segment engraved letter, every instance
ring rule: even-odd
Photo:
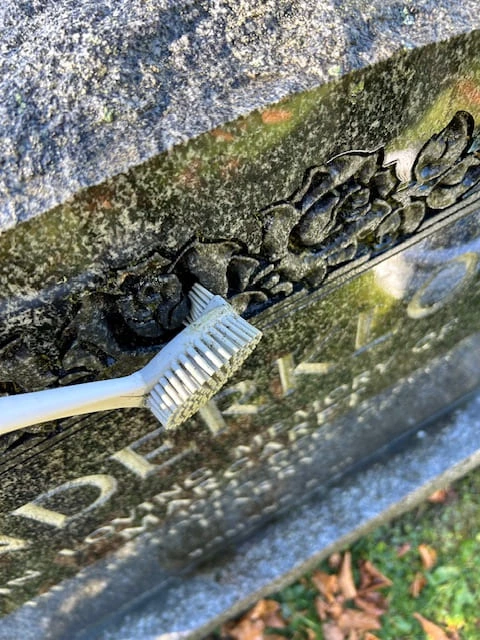
[[[23,549],[29,545],[29,542],[19,538],[16,538],[0,534],[0,555],[4,554],[9,552],[16,551]]]
[[[115,492],[117,488],[117,482],[113,476],[102,474],[85,476],[67,482],[57,487],[38,496],[35,500],[24,505],[12,512],[12,515],[28,518],[60,529],[65,527],[70,521],[104,504]],[[100,491],[100,495],[92,502],[88,505],[70,515],[66,515],[44,507],[41,503],[61,493],[65,492],[78,487],[95,487]]]

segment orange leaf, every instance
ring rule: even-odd
[[[364,640],[379,640],[379,638],[373,634],[369,633],[371,632],[366,632],[366,634],[364,636]]]
[[[359,611],[352,609],[346,609],[339,618],[338,623],[339,627],[344,631],[349,632],[352,630],[358,631],[377,630],[381,629],[381,626],[378,617],[363,611]]]
[[[397,548],[397,552],[396,554],[397,558],[401,558],[409,552],[411,548],[411,544],[407,542],[401,545],[401,546]]]
[[[420,623],[429,640],[449,640],[447,634],[438,626],[425,618],[420,614],[416,612],[413,615]]]
[[[316,611],[321,621],[326,621],[328,616],[329,610],[329,605],[319,596],[315,598],[315,603],[314,601]]]
[[[344,640],[345,636],[344,632],[334,623],[327,623],[322,625],[322,629],[324,640]]]
[[[338,591],[339,586],[338,583],[338,579],[336,575],[331,575],[321,571],[316,571],[312,576],[312,582],[322,595],[324,595],[327,601],[331,602],[334,600],[334,596]]]
[[[421,572],[417,572],[412,583],[409,588],[411,595],[415,598],[417,598],[427,583],[425,576]]]
[[[377,569],[374,566],[369,560],[364,560],[360,566],[361,584],[360,591],[369,591],[386,587],[392,586],[393,583]]]
[[[337,620],[341,615],[343,611],[343,607],[341,603],[337,600],[335,600],[335,601],[328,605],[328,612],[329,616],[335,620]]]
[[[215,138],[221,141],[229,142],[234,140],[234,136],[231,133],[220,128],[218,128],[211,131],[211,135]]]
[[[424,544],[418,545],[418,549],[424,569],[429,570],[436,564],[437,560],[437,552],[431,547]]]
[[[354,601],[355,605],[360,609],[370,614],[377,616],[381,616],[387,611],[387,607],[386,600],[382,598],[381,603],[376,603],[367,597],[371,594],[367,593],[365,598],[357,596]]]
[[[233,625],[229,624],[222,626],[222,636],[227,636],[232,638],[235,640],[263,640],[264,636],[263,632],[265,627],[264,623],[259,620],[253,621],[243,617],[239,622]]]
[[[283,109],[277,109],[272,108],[262,111],[261,118],[263,123],[269,125],[281,124],[291,119],[292,115],[290,111]]]
[[[448,496],[448,492],[447,489],[439,489],[435,491],[426,499],[430,502],[433,503],[440,504],[445,502]]]
[[[266,626],[274,628],[282,628],[286,626],[285,622],[280,614],[280,604],[274,600],[263,599],[259,601],[252,611],[249,613],[252,620],[260,619]]]
[[[347,551],[344,555],[339,574],[338,575],[338,584],[341,591],[346,599],[352,599],[356,596],[357,592],[354,582],[353,577],[351,565],[351,553]]]
[[[226,635],[236,640],[274,640],[280,636],[269,635],[264,633],[265,627],[277,628],[281,628],[285,627],[285,623],[280,614],[280,607],[279,603],[273,600],[262,599],[238,621],[224,625],[222,629],[222,635]]]

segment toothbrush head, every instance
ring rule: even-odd
[[[191,308],[186,328],[177,336],[140,372],[149,389],[145,404],[165,428],[173,430],[199,410],[225,383],[241,366],[257,345],[262,335],[257,329],[240,317],[228,303],[219,296],[215,296],[200,285],[195,284],[190,292]]]

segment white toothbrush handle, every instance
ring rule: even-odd
[[[25,427],[56,419],[105,410],[129,407],[138,407],[144,405],[145,384],[138,372],[129,376],[115,379],[87,383],[11,396],[0,397],[0,435]]]

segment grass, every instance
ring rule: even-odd
[[[355,577],[358,581],[358,565],[363,560],[368,560],[394,583],[384,591],[388,602],[388,610],[380,619],[382,629],[374,631],[375,636],[383,640],[421,640],[429,638],[413,615],[415,611],[441,627],[449,636],[465,640],[480,640],[480,470],[475,470],[452,487],[444,503],[424,503],[390,523],[380,527],[358,541],[350,548]],[[282,591],[270,597],[280,603],[280,611],[288,625],[284,629],[275,630],[276,638],[281,636],[295,640],[325,640],[321,623],[315,608],[315,598],[319,595],[311,581],[312,574],[308,574]],[[429,570],[422,566],[418,545],[427,545],[437,552],[435,565]],[[425,577],[426,583],[416,599],[411,593],[412,582],[419,572]],[[317,568],[328,573],[333,572],[326,560]]]

